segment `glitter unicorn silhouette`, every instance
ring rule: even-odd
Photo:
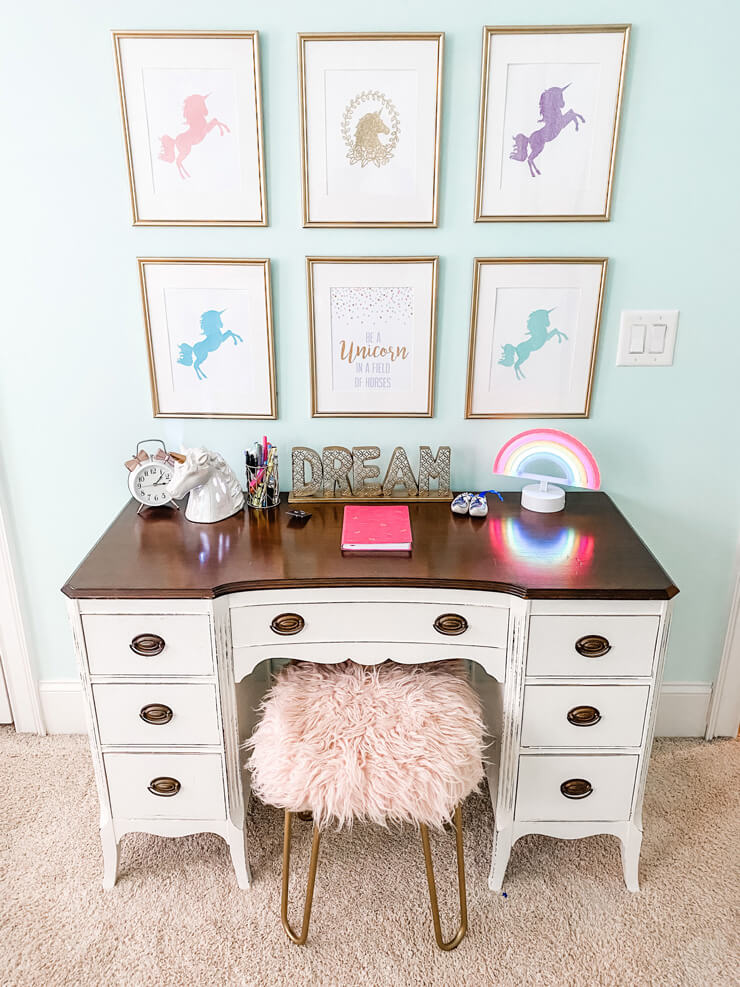
[[[546,310],[540,309],[530,313],[527,322],[527,334],[529,338],[515,346],[509,343],[502,346],[502,356],[498,363],[504,366],[514,366],[516,378],[520,380],[526,378],[521,369],[521,364],[527,360],[531,353],[542,348],[549,339],[556,337],[560,345],[562,339],[568,340],[568,336],[563,332],[554,328],[548,332],[550,322],[549,315],[554,309]]]
[[[565,105],[563,94],[570,84],[563,87],[553,87],[546,90],[541,94],[539,102],[540,116],[538,122],[544,122],[544,126],[527,136],[521,132],[514,136],[514,150],[509,154],[510,159],[528,162],[531,177],[542,174],[534,162],[548,142],[554,140],[567,125],[573,122],[577,132],[579,128],[579,121],[585,124],[585,118],[570,108],[565,114],[561,113]]]
[[[192,345],[185,343],[180,344],[180,353],[177,362],[185,366],[193,366],[197,377],[202,380],[207,378],[201,367],[210,352],[214,352],[230,337],[233,341],[235,346],[244,341],[242,337],[231,331],[221,332],[223,325],[221,317],[224,311],[209,310],[203,313],[200,320],[201,332],[205,338],[196,342]]]
[[[360,162],[363,169],[368,163],[372,163],[379,167],[386,162],[389,156],[388,148],[379,139],[377,134],[389,134],[391,129],[384,123],[379,110],[363,115],[358,122],[355,133],[355,142],[347,156],[351,165]]]
[[[229,126],[214,117],[207,121],[208,112],[205,101],[212,94],[208,93],[204,96],[195,94],[187,97],[183,104],[183,118],[188,128],[174,138],[167,135],[160,137],[161,147],[158,159],[171,163],[175,162],[182,179],[191,177],[183,163],[190,153],[194,145],[199,144],[214,127],[218,127],[220,136],[230,132]]]

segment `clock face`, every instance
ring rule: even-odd
[[[171,467],[165,464],[150,461],[134,472],[131,476],[129,485],[132,494],[138,501],[147,506],[163,505],[169,502],[171,498],[166,488],[173,475],[173,471]]]

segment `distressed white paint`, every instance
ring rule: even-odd
[[[645,725],[649,692],[649,684],[592,685],[584,683],[539,683],[526,684],[524,701],[522,739],[522,747],[609,747],[618,746],[637,747],[641,743]],[[568,719],[568,712],[578,706],[592,706],[601,718],[595,724],[587,726],[573,725]]]
[[[165,604],[140,601],[120,601],[114,608],[89,605],[84,616],[77,601],[68,601],[101,809],[100,826],[104,868],[103,887],[112,888],[117,881],[119,840],[124,833],[138,830],[171,837],[206,831],[218,833],[228,842],[239,887],[248,888],[250,880],[246,851],[243,800],[238,763],[238,739],[228,628],[228,614],[220,600],[194,607],[180,601]],[[181,718],[193,724],[189,731],[171,736],[167,749],[145,750],[139,723],[132,725],[132,700],[143,703],[171,701],[176,725]],[[142,659],[128,648],[133,636],[140,633],[160,633],[165,639],[165,649],[157,657]],[[175,777],[183,786],[174,797],[155,796],[148,791],[149,781],[158,776]],[[156,733],[151,744],[161,743]]]
[[[228,841],[239,885],[250,886],[243,806],[249,789],[240,758],[240,744],[251,730],[270,659],[283,656],[330,663],[350,657],[375,664],[389,657],[412,663],[434,659],[465,658],[482,699],[492,738],[488,769],[495,820],[489,887],[501,888],[512,844],[528,831],[571,838],[607,832],[621,839],[625,883],[635,891],[642,828],[641,809],[669,622],[670,604],[596,601],[536,604],[503,594],[438,590],[344,589],[242,592],[203,603],[176,601],[70,602],[100,797],[105,886],[113,886],[117,872],[117,845],[122,833],[137,829],[169,836],[204,830],[219,833]],[[603,634],[614,643],[611,665],[582,664],[572,645],[584,633]],[[178,729],[141,726],[135,708],[147,702],[164,702],[173,708]],[[604,724],[594,728],[572,728],[565,719],[570,704],[599,704]],[[129,649],[131,636],[159,632],[167,643],[161,655],[141,662]],[[302,630],[286,639],[269,630],[272,618],[283,612],[298,612],[306,621]],[[456,638],[438,634],[432,626],[437,615],[462,612],[470,627]],[[594,795],[575,802],[560,795],[560,782],[570,776],[589,777]],[[147,791],[150,774],[177,777],[184,786],[172,799],[153,796]]]
[[[712,683],[681,683],[663,682],[659,692],[655,735],[659,737],[683,736],[696,737],[704,735],[710,696],[712,692]],[[87,732],[80,680],[46,680],[40,681],[39,686],[44,723],[49,734],[83,734]],[[250,668],[258,665],[250,659]],[[195,678],[189,681],[197,682]],[[588,680],[582,680],[588,685]]]

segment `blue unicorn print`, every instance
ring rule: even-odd
[[[208,310],[202,314],[200,320],[201,332],[205,338],[196,342],[192,346],[186,343],[180,344],[178,363],[188,366],[193,366],[198,379],[208,379],[201,366],[210,352],[214,352],[230,337],[233,341],[235,346],[244,341],[242,337],[231,331],[222,332],[223,324],[221,317],[224,311]]]
[[[554,328],[548,332],[550,324],[549,314],[555,309],[546,310],[542,309],[531,312],[528,318],[526,331],[529,338],[515,346],[509,343],[502,346],[502,356],[498,363],[504,366],[513,366],[517,380],[526,378],[521,369],[521,364],[526,361],[532,352],[541,349],[549,339],[556,337],[559,344],[562,339],[568,340],[568,336],[563,332]]]

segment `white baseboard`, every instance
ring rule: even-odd
[[[657,714],[656,736],[685,737],[704,736],[707,723],[709,705],[712,691],[712,684],[705,682],[664,682],[661,688]]]
[[[48,734],[87,734],[87,729],[80,680],[40,680],[39,685],[39,692],[46,729]]]
[[[658,708],[656,736],[704,736],[712,687],[710,682],[665,682],[662,687]],[[44,680],[39,683],[41,702],[48,733],[87,733],[80,683],[76,680]]]

